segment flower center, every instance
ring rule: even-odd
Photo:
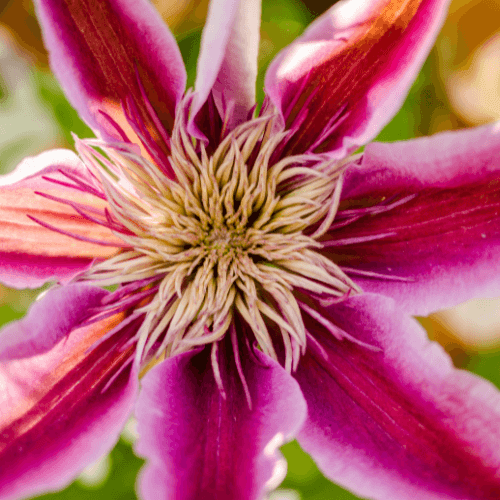
[[[129,288],[124,300],[139,296],[142,301],[132,314],[143,318],[138,335],[137,357],[147,360],[153,354],[173,355],[200,345],[212,344],[214,350],[235,322],[245,322],[262,351],[277,360],[276,342],[280,343],[287,369],[293,369],[305,347],[307,334],[300,310],[308,305],[300,303],[303,292],[320,297],[338,298],[358,288],[333,262],[321,254],[318,240],[329,228],[337,211],[342,183],[343,165],[333,162],[325,156],[308,154],[273,160],[277,149],[288,137],[286,133],[272,134],[275,116],[269,114],[244,123],[228,134],[212,154],[208,155],[203,143],[189,136],[182,111],[178,116],[173,132],[169,162],[176,179],[139,155],[129,145],[107,145],[98,141],[76,141],[80,155],[94,175],[100,179],[110,206],[110,217],[123,228],[119,235],[125,242],[123,252],[97,265],[79,279]]]
[[[244,232],[234,229],[236,228],[220,227],[215,227],[208,233],[203,241],[203,245],[208,253],[214,256],[214,258],[219,259],[229,257],[236,260],[240,254],[247,248],[245,236]]]

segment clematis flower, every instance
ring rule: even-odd
[[[52,279],[58,282],[32,306],[26,317],[0,331],[0,499],[15,499],[63,487],[89,463],[111,449],[134,408],[140,436],[135,451],[148,460],[138,480],[138,494],[145,499],[256,499],[278,483],[281,463],[278,446],[294,436],[328,477],[359,495],[376,499],[500,499],[500,398],[497,390],[485,380],[454,368],[441,348],[430,342],[410,314],[423,314],[481,295],[500,295],[499,263],[500,217],[500,124],[392,144],[370,144],[360,156],[353,152],[374,138],[396,112],[426,56],[446,13],[445,0],[351,0],[337,3],[274,60],[266,72],[264,105],[256,112],[255,83],[260,11],[259,0],[213,0],[203,35],[195,89],[185,92],[185,71],[175,41],[147,0],[37,0],[37,9],[54,70],[73,105],[96,133],[97,140],[74,140],[79,155],[59,149],[25,160],[0,186],[0,265],[2,282],[13,287],[36,287]]]

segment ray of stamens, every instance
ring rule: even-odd
[[[280,202],[280,196],[275,196],[274,192],[270,192],[267,198],[265,203],[261,209],[256,220],[252,223],[252,228],[256,229],[260,229],[271,220],[275,212],[276,205]]]
[[[297,131],[307,117],[309,110],[309,106],[312,101],[317,95],[320,87],[316,86],[301,105],[300,110],[293,119],[291,123],[289,123],[287,128]],[[289,116],[286,121],[289,122]]]
[[[124,242],[124,244],[120,246],[124,247],[128,246],[123,238],[123,235],[130,235],[129,230],[126,229],[107,218],[105,220],[90,216],[86,211],[73,204],[69,204],[79,215],[85,219],[100,225],[108,228]]]
[[[378,352],[382,351],[382,349],[362,341],[354,337],[330,321],[321,314],[304,303],[299,302],[300,307],[319,323],[327,329],[333,336],[339,340],[343,340],[344,338],[371,351]]]
[[[116,256],[126,255],[128,257],[114,260],[110,259],[95,265],[93,270],[98,272],[103,271],[109,271],[118,270],[126,274],[132,273],[135,271],[139,270],[143,271],[149,268],[154,268],[162,264],[151,260],[152,259],[140,252],[135,251],[125,252]]]
[[[332,182],[327,182],[323,179],[314,179],[306,183],[294,187],[294,189],[287,193],[283,193],[281,197],[284,200],[291,198],[294,199],[299,199],[306,198],[314,200],[323,197],[321,196],[328,197],[333,190]]]
[[[393,236],[397,234],[396,232],[390,232],[386,233],[381,233],[372,235],[360,236],[356,237],[339,239],[335,240],[322,241],[323,247],[326,248],[348,245],[364,243],[378,240]]]
[[[137,334],[137,338],[138,342],[137,346],[139,352],[137,354],[138,359],[148,354],[150,352],[144,350],[145,344],[149,341],[151,332],[155,329],[158,324],[163,318],[162,314],[165,309],[166,313],[174,304],[176,299],[174,298],[168,302],[160,303],[158,299],[158,295],[152,297],[150,302],[137,309],[137,312],[142,312],[146,315]],[[156,340],[150,343],[153,345],[156,341]]]
[[[67,204],[72,207],[81,217],[104,227],[106,227],[115,232],[121,232],[124,230],[120,226],[116,225],[112,226],[109,225],[108,221],[103,219],[99,219],[90,215],[83,209],[73,204],[69,203]]]
[[[166,335],[173,335],[184,330],[191,322],[201,305],[200,300],[194,301],[196,295],[192,283],[189,283],[179,298],[172,320],[170,322]]]
[[[259,282],[265,284],[269,281],[291,290],[293,289],[290,278],[289,274],[285,271],[267,263],[258,263],[254,265],[256,270],[252,269],[248,274],[253,277]]]
[[[178,130],[180,133],[178,139],[180,139],[179,144],[184,152],[187,153],[188,158],[190,161],[192,166],[201,169],[201,164],[198,156],[193,146],[191,139],[187,133],[187,127],[179,126]]]
[[[410,201],[418,195],[416,193],[414,194],[408,195],[392,203],[386,204],[379,204],[368,207],[359,208],[355,209],[348,209],[339,211],[338,216],[342,218],[345,217],[351,217],[355,216],[357,217],[377,213],[383,213],[391,210]],[[384,202],[397,198],[398,195],[394,195]]]
[[[343,281],[351,288],[356,288],[355,283],[349,278],[345,274],[342,270],[339,265],[334,262],[320,253],[310,249],[311,248],[306,248],[302,253],[302,259],[307,261],[318,267],[322,268],[330,274],[335,277]]]
[[[73,184],[56,179],[46,176],[42,176],[42,180],[43,179],[54,184],[55,184],[72,189],[97,196],[101,199],[106,199],[102,194],[97,192],[96,190],[92,190],[80,185]]]
[[[140,281],[136,281],[131,284],[119,287],[118,289],[103,298],[101,302],[102,306],[106,306],[114,303],[120,300],[127,295],[128,295],[152,284],[153,282],[158,280],[158,277],[153,277]]]
[[[259,160],[259,153],[263,144],[267,143],[268,133],[268,123],[263,123],[262,127],[257,127],[248,137],[243,144],[241,151],[242,157],[247,165],[248,172],[254,168]]]
[[[131,151],[122,151],[118,153],[108,146],[105,150],[109,156],[113,157],[115,161],[121,168],[122,171],[126,176],[130,170],[136,175],[133,178],[129,176],[129,180],[135,185],[141,185],[145,187],[156,187],[156,190],[152,190],[153,193],[157,193],[164,196],[168,194],[167,186],[172,184],[171,180],[166,176],[154,165],[142,157]]]
[[[81,325],[83,326],[87,326],[96,322],[100,321],[124,311],[139,303],[146,298],[156,293],[157,289],[155,288],[151,288],[137,293],[126,299],[122,299],[116,303],[105,308],[96,308],[96,310],[91,310],[93,316]]]
[[[343,285],[343,290],[339,290],[335,288],[325,286],[317,282],[303,276],[296,274],[287,273],[283,273],[282,276],[293,288],[300,288],[320,294],[324,294],[338,296],[342,296],[347,291]]]
[[[242,160],[241,153],[237,145],[236,141],[233,136],[233,139],[230,145],[230,152],[226,155],[221,163],[214,162],[207,162],[208,167],[207,171],[210,171],[213,183],[220,189],[228,183],[234,170],[235,164],[241,164]]]
[[[344,220],[340,220],[331,224],[327,232],[331,234],[332,233],[337,230],[345,227],[355,222],[360,219],[364,215],[357,215],[359,216],[354,216],[347,218]],[[337,212],[337,216],[338,218],[340,212]]]
[[[121,106],[128,123],[140,141],[147,154],[159,164],[165,163],[164,160],[168,159],[165,153],[159,145],[161,143],[154,138],[148,126],[146,126],[135,101],[129,95],[121,102]],[[159,133],[156,129],[155,133]]]
[[[130,184],[134,187],[136,194],[144,197],[151,201],[158,197],[162,196],[163,194],[155,180],[148,176],[143,166],[136,165],[131,161],[126,163],[124,162],[120,165],[121,169],[121,179],[127,179]]]
[[[271,307],[266,304],[262,301],[258,299],[257,304],[258,309],[267,317],[270,319],[280,327],[284,329],[290,336],[294,338],[299,342],[301,342],[300,336],[292,326],[288,322],[284,320],[282,316],[278,313]]]
[[[93,273],[86,275],[82,275],[78,277],[78,281],[98,281],[100,286],[106,287],[107,286],[113,286],[125,283],[130,283],[137,280],[142,280],[150,278],[155,275],[161,275],[161,270],[156,272],[152,269],[127,275],[123,275],[123,271],[117,269],[112,272]]]
[[[260,158],[260,152],[255,164],[250,173],[249,179],[250,183],[255,185],[254,193],[254,197],[252,205],[252,211],[257,212],[262,209],[267,197],[267,162],[270,158]]]
[[[151,332],[148,332],[147,343],[145,343],[145,352],[149,352],[149,351],[153,346],[160,338],[167,328],[172,319],[176,309],[179,299],[177,299],[172,305],[165,310],[161,309],[163,315],[160,321],[154,328]],[[167,344],[171,342],[171,335],[166,334],[165,339],[158,349],[158,353],[161,353],[165,348]]]
[[[350,115],[350,111],[348,109],[346,112],[347,104],[341,106],[338,112],[333,116],[329,119],[322,132],[318,137],[316,141],[308,148],[308,152],[312,152],[323,144],[337,129]]]
[[[303,76],[301,81],[300,86],[283,113],[283,119],[287,120],[294,109],[296,109],[296,105],[299,99],[303,96],[308,85],[310,81],[310,77],[313,69],[309,69],[307,73]],[[313,90],[313,94],[317,93],[317,91]]]
[[[97,347],[114,335],[119,332],[125,327],[126,327],[135,321],[139,318],[145,313],[136,311],[126,318],[113,328],[108,331],[87,349],[86,353],[90,352]],[[135,342],[136,338],[132,338],[124,345],[127,346],[131,343]],[[82,326],[85,326],[89,323],[83,323]]]
[[[339,297],[331,297],[325,298],[321,296],[314,296],[312,293],[310,296],[311,298],[315,298],[322,307],[330,307],[331,305],[338,304],[343,302],[350,297],[353,292],[353,289],[349,289],[345,294]]]
[[[103,168],[105,168],[108,175],[113,174],[112,180],[117,182],[120,172],[118,167],[112,162],[97,150],[97,148],[101,148],[107,144],[99,140],[86,139],[82,140],[78,138],[75,138],[75,146],[80,156],[85,163],[89,171],[98,179],[100,178]]]
[[[143,301],[143,299],[157,293],[158,285],[141,291],[138,291],[126,298],[122,298],[114,304],[109,304],[105,310],[114,310],[121,311],[125,309],[130,308],[131,306]]]
[[[234,303],[237,310],[252,329],[258,344],[264,353],[276,360],[278,359],[274,348],[273,343],[263,319],[258,311],[256,311],[256,307],[249,307],[243,300],[240,294],[237,294]]]
[[[307,332],[307,338],[308,342],[312,343],[318,350],[323,358],[327,361],[330,360],[326,351],[311,333]]]
[[[147,310],[149,311],[145,311],[145,318],[141,325],[139,330],[137,334],[138,339],[137,340],[135,356],[135,364],[140,365],[145,357],[148,353],[148,351],[145,351],[145,346],[147,341],[152,319],[152,314],[151,310]]]
[[[283,344],[285,352],[285,369],[288,373],[292,373],[293,363],[293,352],[291,338],[287,331],[280,326],[279,325],[280,332],[282,336]]]
[[[121,138],[121,140],[125,143],[129,143],[131,142],[127,135],[119,124],[107,113],[100,109],[99,108],[98,113],[103,117],[104,117],[107,122],[111,125]]]
[[[75,176],[68,172],[58,168],[58,172],[79,186],[80,186],[81,190],[93,195],[101,199],[106,200],[105,196],[103,192],[98,190],[98,188],[89,184],[88,182],[84,182],[79,177]],[[97,179],[93,173],[87,168],[88,173],[97,183]]]
[[[290,166],[288,165],[299,165],[302,163],[306,163],[306,159],[301,161],[300,157],[296,158],[292,157],[281,161],[278,165],[283,168],[279,170],[275,169],[276,165],[275,165],[269,169],[268,174],[269,179],[274,181],[273,189],[278,185],[283,184],[291,179],[296,179],[300,177],[307,179],[308,177],[324,179],[328,179],[331,177],[323,172],[314,169],[310,167]]]
[[[231,324],[231,317],[227,317],[225,322],[221,324],[218,328],[211,332],[207,328],[203,336],[192,336],[195,338],[187,337],[188,336],[183,337],[182,342],[183,344],[191,347],[203,345],[215,342],[221,339]],[[201,332],[203,329],[203,325],[201,325]]]
[[[93,238],[88,237],[74,233],[70,231],[66,231],[49,223],[45,222],[38,218],[28,214],[26,216],[33,221],[43,227],[50,230],[70,237],[77,240],[97,244],[103,246],[108,246],[118,248],[122,247],[122,244],[117,242],[113,243],[105,240],[100,240]]]
[[[331,200],[329,209],[327,215],[321,224],[315,232],[310,236],[313,238],[317,238],[321,236],[327,232],[336,216],[340,202],[340,197],[343,185],[343,179],[344,178],[340,177],[336,184],[334,192]]]
[[[293,325],[294,329],[297,334],[296,340],[300,346],[305,347],[306,334],[299,306],[293,294],[286,288],[278,286],[273,283],[264,287],[266,290],[275,299],[281,313],[287,320],[288,324]]]
[[[340,174],[330,175],[315,175],[311,172],[315,172],[310,166],[311,174],[307,176],[300,174],[292,176],[284,180],[281,178],[288,172],[288,168],[275,177],[270,178],[273,183],[273,189],[277,191],[282,198],[288,198],[292,196],[297,196],[307,194],[311,195],[311,199],[316,199],[321,196],[328,196],[333,190],[336,180]],[[291,169],[296,167],[289,167]]]
[[[111,182],[100,172],[102,174],[101,181],[106,192],[108,200],[113,214],[118,220],[118,221],[135,234],[143,232],[141,229],[141,222],[144,212],[136,202],[131,199],[131,197],[126,195],[123,189]]]
[[[398,276],[387,274],[373,272],[364,270],[341,266],[341,268],[344,272],[352,275],[356,275],[376,279],[380,279],[388,281],[412,282],[416,279],[408,277]]]
[[[211,350],[211,362],[213,374],[221,396],[226,400],[227,398],[220,372],[218,360],[218,342],[213,342]]]
[[[89,205],[84,204],[49,194],[44,192],[34,191],[34,194],[43,197],[47,199],[70,206],[75,209],[77,207],[88,212],[93,213],[96,215],[104,215],[103,211],[102,209],[98,209]]]
[[[159,118],[153,106],[150,101],[143,83],[138,70],[137,66],[135,66],[136,80],[142,97],[142,101],[144,104],[148,113],[154,124],[156,128],[156,132],[160,134],[161,139],[163,140],[165,145],[170,149],[170,143],[171,139],[165,128],[165,127]]]
[[[252,410],[252,400],[247,382],[245,377],[243,371],[241,364],[241,360],[239,352],[237,335],[235,326],[232,324],[230,333],[233,350],[234,358],[237,369],[238,374],[243,387],[248,406],[250,411]]]
[[[134,120],[131,115],[126,110],[125,114],[128,121],[137,136],[141,142],[144,149],[152,160],[158,165],[158,170],[160,167],[167,176],[170,172],[172,179],[174,176],[173,171],[169,171],[169,164],[168,157],[163,149],[159,145],[148,129],[149,128],[141,126],[140,121]]]

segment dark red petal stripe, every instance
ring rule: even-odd
[[[241,366],[252,402],[252,408],[249,408],[243,385],[230,349],[220,349],[219,365],[226,398],[221,393],[213,375],[209,347],[198,354],[190,352],[166,360],[155,367],[144,377],[136,412],[140,437],[137,444],[137,453],[149,459],[139,481],[139,492],[143,498],[168,498],[183,500],[212,499],[223,500],[253,500],[261,497],[265,482],[272,477],[276,459],[273,448],[266,453],[265,448],[279,431],[285,437],[296,432],[302,423],[306,412],[304,401],[296,383],[278,364],[259,352],[252,352],[241,346]]]
[[[431,345],[417,325],[400,315],[395,303],[380,296],[365,294],[323,311],[333,321],[357,338],[381,349],[374,352],[347,340],[338,341],[311,320],[307,326],[324,349],[321,354],[312,343],[300,363],[297,378],[308,403],[309,417],[303,437],[306,447],[326,470],[326,474],[365,497],[405,500],[411,498],[492,500],[500,497],[499,458],[495,443],[498,438],[498,393],[489,383],[464,372],[451,368],[449,360],[439,347]],[[364,483],[356,483],[355,477],[365,477]]]
[[[24,469],[28,469],[26,459],[32,464],[58,453],[58,449],[65,440],[77,435],[81,426],[100,418],[99,412],[109,404],[126,386],[129,379],[134,346],[124,348],[127,338],[117,340],[115,336],[106,340],[73,366],[73,362],[70,358],[57,369],[49,386],[45,387],[45,392],[34,406],[23,415],[0,430],[0,464],[2,464],[2,480],[0,480],[0,496],[7,476],[12,477],[22,476]],[[116,323],[116,317],[91,327],[92,331],[107,325],[108,328]],[[75,352],[73,356],[82,357],[82,352]],[[81,345],[84,351],[88,346]]]
[[[500,180],[495,172],[487,179],[449,189],[439,188],[427,188],[415,193],[414,197],[394,208],[378,214],[368,214],[349,225],[329,233],[326,239],[335,246],[335,240],[359,239],[358,243],[332,247],[326,251],[336,263],[385,272],[391,272],[397,276],[401,273],[406,276],[413,266],[411,277],[417,275],[422,266],[430,267],[438,261],[452,258],[470,260],[476,246],[481,246],[483,240],[493,238],[500,241]],[[355,201],[373,205],[378,201],[389,198],[393,193],[387,192],[383,194],[371,193],[370,198]],[[380,234],[386,236],[373,241],[362,241]],[[424,258],[433,256],[432,260],[426,263]],[[405,196],[411,193],[405,192]]]
[[[365,291],[373,291],[395,297],[412,313],[424,314],[439,308],[453,306],[478,294],[498,294],[498,281],[494,280],[499,256],[500,240],[500,181],[494,172],[485,178],[453,188],[428,187],[415,193],[413,198],[385,212],[365,215],[347,226],[331,231],[326,235],[324,253],[340,266],[345,266]],[[373,192],[368,196],[350,201],[372,205],[384,198],[389,199],[395,194],[398,199],[413,193],[410,187],[405,193],[395,193],[387,190],[384,197],[380,192]],[[370,277],[368,273],[378,273],[379,277]]]
[[[416,13],[424,0],[393,0],[382,3],[379,11],[360,26],[353,26],[354,34],[346,43],[342,50],[337,51],[321,64],[315,67],[293,87],[296,91],[302,86],[302,94],[294,105],[289,115],[285,117],[287,128],[292,128],[301,111],[307,108],[307,115],[305,120],[300,126],[285,150],[284,155],[303,152],[316,142],[322,131],[336,123],[329,123],[334,116],[339,123],[346,114],[359,111],[359,106],[372,84],[397,63],[396,52],[401,49],[401,39],[415,18],[420,23],[425,13]],[[343,134],[335,132],[314,148],[316,152],[331,150],[340,143]],[[297,96],[293,95],[284,96],[283,109],[286,110],[289,104]]]
[[[161,135],[144,99],[141,84],[163,127],[170,133],[173,126],[176,101],[183,89],[179,89],[183,70],[181,57],[172,57],[171,68],[160,67],[164,62],[165,54],[177,49],[169,46],[154,59],[149,52],[155,53],[155,46],[164,41],[161,37],[170,36],[166,27],[164,33],[158,33],[158,26],[146,27],[144,20],[138,19],[135,11],[142,5],[139,0],[134,4],[129,1],[119,2],[115,0],[48,0],[40,3],[40,16],[43,27],[47,28],[46,40],[52,56],[51,64],[73,102],[82,98],[77,89],[71,88],[73,83],[82,87],[87,94],[98,103],[100,109],[114,118],[119,114],[119,125],[123,126],[121,108],[130,98],[139,111],[140,117],[151,133],[160,142]],[[91,120],[105,122],[106,117],[98,117],[96,109],[91,109]],[[73,64],[73,68],[60,68],[63,62]],[[84,115],[85,103],[77,106]]]
[[[324,404],[333,408],[341,404],[353,428],[351,442],[354,446],[370,447],[385,449],[382,466],[390,470],[403,465],[408,482],[426,481],[445,494],[460,495],[452,498],[461,498],[460,493],[468,496],[463,498],[482,498],[493,499],[500,495],[500,482],[495,478],[496,470],[483,464],[481,460],[464,450],[468,446],[437,421],[430,419],[426,413],[394,391],[393,383],[376,370],[380,365],[369,358],[377,356],[372,353],[358,353],[364,348],[352,345],[333,348],[328,346],[327,351],[329,358],[328,363],[319,353],[315,355],[308,354],[303,358],[301,369],[308,372],[308,377],[324,388],[320,395]],[[311,402],[317,398],[317,394],[310,397]],[[359,358],[363,359],[362,365]]]

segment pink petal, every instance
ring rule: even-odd
[[[437,344],[429,342],[424,332],[415,321],[402,315],[393,300],[372,294],[362,294],[330,308],[327,312],[330,320],[358,339],[381,349],[378,353],[347,340],[339,341],[316,325],[307,325],[325,352],[311,342],[299,366],[296,376],[308,403],[308,419],[298,437],[300,444],[310,453],[327,476],[361,496],[383,500],[491,500],[500,497],[500,397],[498,391],[487,381],[466,372],[454,369],[448,357]]]
[[[198,354],[191,352],[168,359],[156,366],[144,377],[137,407],[139,438],[137,452],[150,460],[139,479],[139,490],[145,500],[161,498],[192,500],[196,499],[245,500],[260,498],[266,482],[273,478],[273,468],[279,477],[280,465],[283,473],[287,467],[278,460],[280,455],[276,448],[298,431],[305,417],[306,409],[303,398],[294,380],[276,363],[258,351],[245,351],[241,358],[242,368],[252,401],[252,409],[249,408],[242,383],[232,356],[224,358],[224,351],[220,354],[219,363],[226,399],[222,396],[213,375],[210,359],[210,349],[206,349]]]
[[[24,160],[13,173],[0,178],[0,281],[9,286],[22,287],[36,287],[51,279],[66,280],[88,267],[94,259],[104,259],[116,253],[124,243],[107,228],[83,217],[70,205],[45,197],[49,196],[67,200],[104,214],[107,203],[97,196],[79,189],[77,184],[67,176],[75,178],[92,187],[94,182],[83,164],[74,153],[64,150],[54,150]],[[37,220],[85,239],[76,239],[43,226]]]
[[[22,320],[9,324],[1,330],[0,343],[0,361],[30,357],[49,351],[63,338],[71,332],[75,325],[79,324],[89,316],[89,309],[99,306],[103,298],[109,293],[104,290],[90,285],[82,285],[78,284],[50,289],[43,300],[36,301],[31,307],[27,316]],[[50,329],[46,326],[50,324]]]
[[[186,76],[182,59],[174,38],[148,0],[36,0],[38,16],[41,23],[45,41],[50,53],[51,66],[66,92],[70,101],[87,123],[106,138],[122,138],[106,114],[121,126],[127,127],[121,106],[131,101],[137,109],[141,120],[153,136],[161,137],[157,119],[168,132],[172,129],[176,104],[184,91]],[[151,104],[154,111],[147,107],[143,92]]]
[[[51,290],[40,302],[34,304],[25,318],[6,327],[0,334],[2,341],[0,345],[0,500],[12,500],[62,488],[70,482],[88,465],[113,447],[133,407],[137,391],[137,374],[129,368],[120,371],[130,359],[132,349],[122,349],[126,339],[110,338],[89,353],[89,348],[107,331],[123,318],[121,314],[86,327],[81,327],[91,308],[97,306],[107,292],[89,285],[73,285],[65,288]]]
[[[500,295],[500,281],[497,269],[500,258],[500,193],[498,176],[500,167],[500,123],[479,128],[391,144],[372,144],[366,148],[362,164],[351,166],[347,173],[343,194],[344,204],[353,207],[379,204],[382,209],[381,213],[371,215],[367,213],[355,222],[330,233],[327,237],[334,246],[325,249],[330,257],[339,264],[354,269],[353,275],[364,290],[393,296],[408,313],[424,315],[438,309],[452,306],[474,297]],[[397,199],[404,202],[384,212],[384,206],[397,205]],[[380,274],[381,278],[365,276],[369,272]],[[339,246],[337,240],[351,243]]]
[[[229,130],[246,119],[255,102],[255,89],[260,32],[261,0],[215,0],[210,3],[207,21],[203,32],[200,55],[198,61],[195,89],[195,99],[192,110],[193,119],[204,104],[212,90],[218,111],[223,118],[226,114],[229,106],[234,106],[231,118],[227,126]]]
[[[409,89],[429,51],[446,14],[448,0],[345,0],[337,3],[311,25],[301,37],[281,52],[269,67],[266,77],[266,92],[281,112],[287,128],[297,129],[284,154],[299,153],[310,150],[331,152],[336,158],[340,158],[373,139],[390,120],[401,106]]]

